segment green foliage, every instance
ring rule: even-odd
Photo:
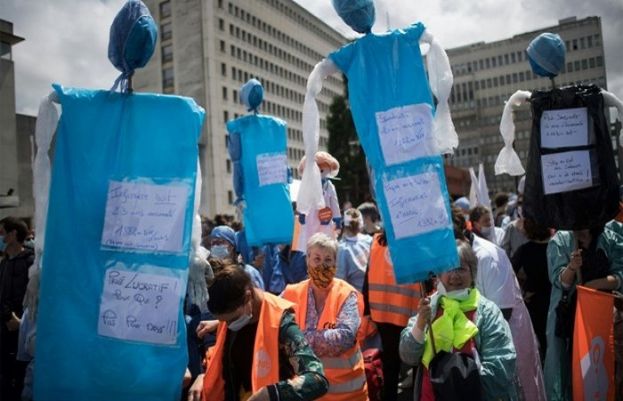
[[[354,207],[361,203],[370,199],[369,182],[365,156],[359,142],[346,96],[336,96],[332,101],[327,118],[327,128],[329,133],[328,146],[328,152],[334,156],[340,163],[339,181],[334,181],[340,204],[350,200]]]

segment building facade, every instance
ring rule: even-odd
[[[288,160],[291,167],[296,167],[304,154],[302,130],[302,112],[307,78],[316,63],[346,42],[345,38],[292,0],[146,0],[147,4],[159,26],[159,38],[156,51],[149,64],[134,77],[134,90],[168,93],[191,97],[206,110],[206,118],[199,145],[199,153],[203,176],[202,198],[200,212],[209,216],[219,213],[233,213],[235,196],[232,183],[232,163],[228,156],[225,122],[248,113],[239,100],[239,89],[249,79],[256,78],[264,85],[265,95],[260,112],[276,116],[288,122]],[[326,149],[327,139],[326,118],[332,98],[343,93],[343,84],[340,76],[335,75],[326,80],[318,101],[320,116],[320,149]]]
[[[33,146],[34,125],[35,121],[34,117],[16,114],[15,91],[15,68],[12,55],[12,47],[25,39],[13,34],[13,23],[0,19],[0,163],[0,219],[9,216],[22,218],[29,222],[34,213],[34,203],[32,195],[32,177],[31,158]]]
[[[567,50],[566,64],[561,73],[554,81],[557,86],[592,83],[607,90],[607,83],[601,22],[599,17],[590,17],[580,20],[573,17],[559,21],[558,25],[516,35],[511,38],[490,43],[480,42],[447,50],[454,75],[454,85],[451,96],[451,111],[460,141],[459,150],[446,162],[458,168],[477,167],[480,162],[484,164],[488,186],[491,191],[516,191],[518,178],[507,175],[494,176],[494,165],[498,154],[504,145],[499,130],[499,126],[505,102],[516,90],[547,90],[551,88],[551,80],[536,76],[531,70],[526,54],[527,45],[538,35],[544,32],[558,33],[565,42]],[[525,105],[515,111],[516,137],[515,148],[522,162],[526,165],[532,121],[530,107]]]

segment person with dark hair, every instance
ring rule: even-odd
[[[350,208],[344,212],[343,228],[342,237],[338,245],[337,260],[337,270],[336,277],[344,280],[361,292],[369,260],[372,237],[361,232],[364,226],[362,215],[357,209]]]
[[[24,247],[24,241],[29,234],[27,225],[22,221],[13,217],[6,217],[0,221],[0,251],[4,252],[0,265],[0,311],[2,320],[0,324],[0,399],[9,401],[20,400],[27,363],[16,359],[17,354],[19,329],[23,311],[23,301],[28,283],[28,270],[35,260],[33,251]]]
[[[612,221],[604,226],[572,231],[558,231],[549,242],[546,252],[547,256],[549,277],[552,285],[546,330],[547,342],[547,350],[544,367],[548,400],[571,400],[571,355],[568,351],[573,334],[575,290],[578,284],[591,288],[606,291],[623,291],[623,237],[613,229]]]
[[[477,206],[470,210],[469,218],[472,225],[472,232],[478,236],[487,240],[499,246],[502,242],[504,235],[504,230],[494,225],[492,219],[490,210],[483,206]]]
[[[380,215],[377,207],[374,203],[370,202],[364,202],[357,207],[363,218],[364,224],[362,232],[371,236],[381,231],[380,222]]]
[[[322,364],[312,351],[295,321],[293,304],[253,286],[248,275],[235,265],[229,265],[216,272],[214,280],[209,289],[208,307],[219,321],[215,345],[207,353],[205,374],[199,375],[189,392],[188,401],[265,401],[314,400],[325,394],[329,388]]]
[[[503,221],[506,216],[507,218],[507,208],[509,201],[509,195],[506,193],[497,193],[494,197],[493,201],[495,206],[495,212],[494,225],[497,227],[501,227]]]
[[[541,361],[544,361],[547,345],[545,332],[547,319],[547,311],[549,307],[551,290],[551,285],[548,274],[546,249],[552,234],[550,229],[538,223],[532,219],[526,218],[522,224],[529,241],[519,247],[511,259],[514,271],[518,276],[524,278],[520,281],[522,289],[524,301],[528,310],[539,345]]]
[[[375,234],[371,245],[369,263],[365,276],[362,290],[364,301],[364,320],[369,317],[376,325],[381,342],[383,351],[381,355],[383,376],[383,401],[396,401],[401,369],[401,360],[395,356],[398,354],[401,331],[406,327],[410,317],[416,313],[420,299],[427,292],[423,283],[407,284],[397,284],[385,233],[382,229],[380,233]]]

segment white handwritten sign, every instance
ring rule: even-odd
[[[438,174],[430,172],[386,181],[383,185],[394,233],[397,239],[421,234],[449,226],[450,221],[441,192]]]
[[[587,188],[593,186],[589,151],[573,151],[546,155],[541,156],[543,182],[545,194],[551,194]]]
[[[541,117],[540,123],[541,133],[541,147],[546,148],[554,148],[580,146],[588,145],[587,108],[573,108],[571,109],[561,109],[544,111]]]
[[[177,340],[179,310],[181,301],[182,279],[164,275],[135,272],[125,269],[119,263],[117,266],[107,269],[105,275],[98,320],[98,334],[119,339],[161,344],[175,344]]]
[[[141,250],[169,252],[181,252],[183,248],[183,234],[188,198],[188,187],[183,185],[156,185],[132,182],[125,182],[111,181],[109,187],[101,245],[110,247]]]
[[[259,187],[274,184],[283,184],[287,183],[287,159],[285,154],[270,154],[261,154],[256,157],[257,166],[259,183]]]
[[[415,104],[406,106],[393,108],[385,111],[375,113],[381,147],[386,164],[392,165],[412,160],[419,157],[437,154],[436,145],[432,133],[432,111],[430,106],[426,104]]]

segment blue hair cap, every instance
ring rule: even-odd
[[[375,20],[375,9],[373,0],[331,0],[336,11],[345,23],[358,33],[370,33]]]
[[[110,31],[108,54],[108,58],[115,67],[122,72],[121,76],[116,81],[126,80],[134,73],[135,69],[140,68],[145,66],[153,54],[157,39],[157,27],[148,9],[142,1],[138,0],[128,0],[116,16],[111,26]]]
[[[533,72],[539,76],[553,78],[559,74],[565,63],[566,50],[564,42],[558,34],[548,33],[543,33],[536,37],[529,45],[527,49],[528,58]]]
[[[254,111],[256,112],[263,100],[264,90],[262,84],[258,80],[254,79],[250,79],[241,87],[240,94],[240,99],[246,106],[248,111]]]

